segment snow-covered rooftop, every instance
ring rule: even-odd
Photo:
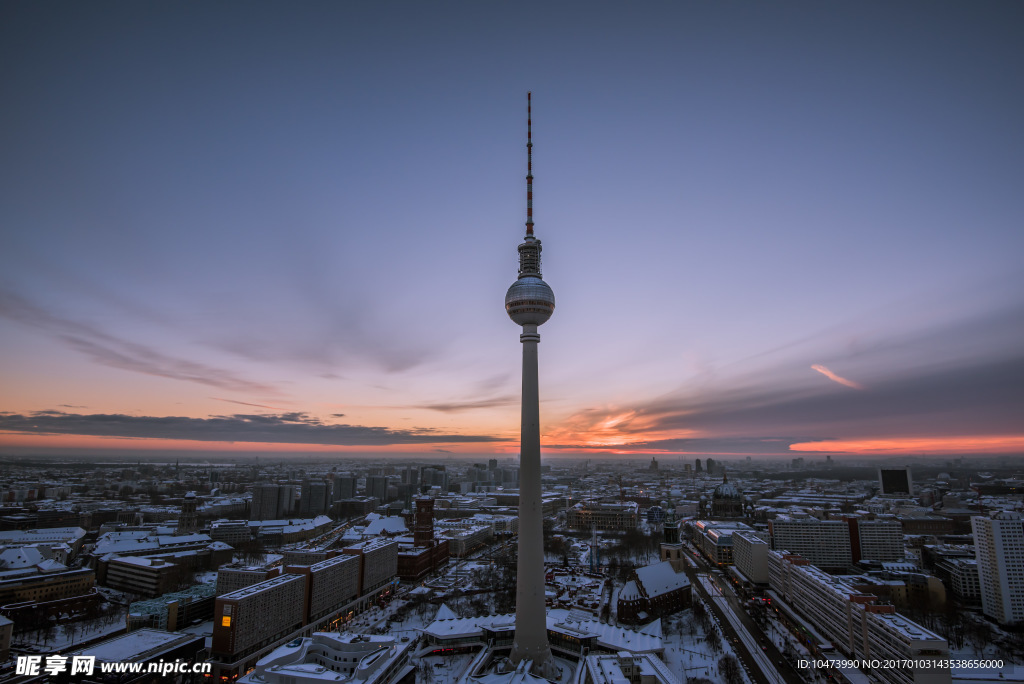
[[[145,654],[153,652],[157,653],[189,638],[177,633],[172,633],[159,630],[146,628],[137,630],[90,647],[83,651],[78,651],[94,657],[98,660],[106,662],[127,662],[132,661]]]
[[[638,581],[643,587],[649,598],[654,597],[689,586],[690,582],[684,573],[676,573],[668,560],[635,570]]]

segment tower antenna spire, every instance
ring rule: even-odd
[[[533,211],[532,202],[533,198],[532,189],[532,183],[533,179],[532,170],[532,122],[531,117],[532,111],[532,92],[528,91],[528,140],[527,144],[528,160],[528,173],[526,177],[527,185],[527,209],[526,232],[526,236],[533,236]]]

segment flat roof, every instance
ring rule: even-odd
[[[234,600],[241,599],[253,594],[272,589],[282,584],[296,580],[305,581],[305,579],[302,575],[292,574],[284,574],[223,595],[219,598],[227,600]]]
[[[108,662],[125,662],[146,660],[184,644],[201,639],[195,635],[168,632],[147,628],[134,631],[75,652],[77,654],[95,656],[97,660]]]

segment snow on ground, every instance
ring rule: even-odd
[[[734,655],[731,644],[723,638],[719,639],[721,646],[718,651],[713,650],[706,639],[706,635],[694,618],[692,608],[662,619],[664,650],[664,661],[675,672],[679,674],[683,681],[690,677],[708,678],[715,683],[725,681],[718,673],[718,661],[726,654]],[[439,608],[438,604],[410,602],[392,618],[389,633],[414,638],[418,637],[418,630],[432,622]],[[452,656],[431,656],[420,659],[428,664],[428,668],[421,668],[417,675],[417,681],[429,684],[453,684],[471,660],[471,656],[457,656],[453,658],[464,658],[464,662],[452,660]],[[709,624],[715,623],[709,612]],[[428,669],[431,675],[423,674]]]
[[[125,620],[123,615],[111,622],[105,618],[100,618],[93,620],[71,622],[55,626],[47,636],[38,632],[17,635],[12,638],[12,645],[18,648],[44,653],[63,651],[88,641],[107,635],[112,635],[125,630]]]
[[[391,628],[387,631],[392,635],[409,636],[412,640],[419,636],[419,630],[433,622],[439,609],[439,605],[430,603],[409,604],[406,609],[400,610],[391,620]]]
[[[211,571],[197,572],[195,578],[196,583],[203,584],[210,584],[215,585],[217,580],[217,573],[216,569]]]
[[[455,684],[473,660],[475,654],[458,654],[460,655],[426,656],[420,659],[421,667],[417,670],[416,680],[418,684]]]
[[[723,681],[718,672],[718,661],[727,653],[732,654],[731,647],[722,639],[722,650],[716,653],[711,648],[699,626],[694,624],[695,630],[691,636],[688,625],[693,619],[692,610],[689,609],[669,617],[663,618],[664,640],[665,651],[663,659],[672,671],[678,674],[684,682],[689,678],[701,677],[710,679],[714,682]]]

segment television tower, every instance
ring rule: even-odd
[[[521,439],[519,497],[519,523],[515,636],[510,658],[514,665],[531,660],[533,673],[542,676],[554,674],[554,667],[546,629],[545,588],[541,486],[538,377],[538,327],[549,319],[555,308],[554,292],[541,277],[541,241],[534,237],[532,209],[532,141],[531,96],[528,92],[528,155],[526,236],[518,247],[519,259],[518,280],[508,289],[505,299],[505,307],[510,319],[524,329],[520,337],[523,351]]]

